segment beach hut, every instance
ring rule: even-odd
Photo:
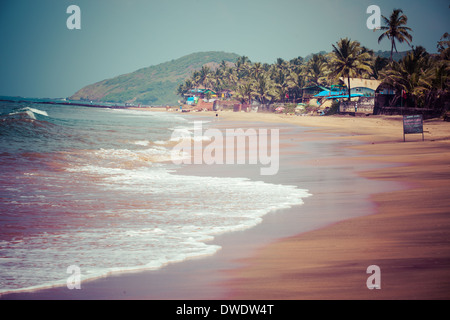
[[[197,104],[198,102],[198,100],[199,98],[195,96],[191,96],[193,97],[188,97],[186,101],[186,104],[190,105]]]
[[[302,92],[302,96],[301,101],[303,103],[307,103],[316,95],[320,93],[325,91],[329,91],[330,89],[323,86],[317,85],[312,85],[310,86],[309,86],[301,88]]]
[[[203,93],[204,97],[208,96],[208,95],[212,98],[217,98],[218,96],[216,92],[212,90],[208,89],[204,90]]]
[[[341,85],[332,85],[330,89],[324,88],[325,90],[322,91],[313,97],[319,99],[324,98],[328,99],[332,98],[336,98],[336,96],[339,96],[345,94],[347,88]]]

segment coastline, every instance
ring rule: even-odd
[[[292,174],[300,165],[303,170],[300,188],[307,188],[303,183],[308,171],[313,168],[311,176],[325,168],[324,182],[334,181],[335,185],[326,190],[318,192],[324,184],[316,186],[311,199],[307,198],[303,205],[266,215],[262,223],[252,229],[216,237],[214,243],[220,243],[223,249],[215,255],[168,265],[160,270],[117,274],[84,283],[83,290],[68,292],[67,288],[53,288],[29,293],[6,295],[0,298],[13,299],[290,299],[378,298],[382,295],[372,295],[386,292],[385,267],[380,265],[382,272],[382,290],[369,291],[364,285],[368,275],[354,266],[346,269],[336,267],[334,257],[348,254],[353,242],[366,241],[365,251],[377,248],[386,249],[380,241],[382,225],[371,226],[367,239],[361,234],[357,235],[351,226],[359,221],[371,221],[387,210],[392,210],[391,204],[382,192],[388,187],[392,188],[389,194],[395,199],[394,195],[414,190],[416,181],[406,177],[392,177],[392,172],[397,173],[403,168],[411,168],[410,160],[399,156],[399,146],[410,151],[422,149],[422,141],[402,145],[401,126],[399,132],[396,119],[381,127],[377,118],[370,119],[371,127],[365,117],[362,125],[353,118],[309,118],[269,115],[255,116],[251,114],[220,114],[220,120],[225,119],[224,125],[259,126],[265,121],[266,125],[287,126],[292,133],[286,135],[282,154],[289,163],[278,177],[267,178],[271,181],[287,184],[296,183]],[[358,283],[370,296],[361,296],[358,290],[353,290],[354,296],[340,294],[345,277],[330,278],[337,269],[351,277],[358,276]],[[210,166],[181,169],[181,174],[220,174],[226,176],[243,173],[248,174],[248,167],[219,170]],[[312,153],[324,152],[323,157],[298,157],[299,153],[295,147],[299,144],[313,146],[318,143],[318,149]],[[440,156],[446,156],[442,151],[449,141],[446,135],[440,134],[432,137]],[[301,140],[297,132],[299,123],[303,127],[308,126],[309,136]],[[346,190],[333,193],[333,187],[342,182],[351,182]],[[363,261],[354,258],[338,258],[350,265]],[[346,249],[338,255],[335,251],[338,239],[343,242],[339,245]],[[449,259],[448,244],[444,242],[445,247],[444,262]],[[299,228],[296,224],[300,216],[306,226]],[[442,223],[448,231],[448,218],[442,216]],[[415,214],[401,211],[404,219]],[[334,290],[329,287],[330,280],[340,290]],[[325,152],[334,146],[333,157]],[[440,169],[449,164],[442,158]],[[334,211],[336,202],[340,204],[342,209]],[[315,180],[309,177],[309,185],[314,186]],[[393,154],[388,158],[383,157],[387,151]],[[332,198],[324,205],[326,197],[331,194]],[[358,124],[348,130],[348,123]],[[449,277],[444,269],[440,275]],[[309,216],[299,215],[309,210]],[[300,276],[301,272],[306,272],[307,277]],[[396,183],[390,181],[401,181],[401,187]],[[442,198],[444,207],[449,204]],[[314,252],[324,253],[315,257]],[[416,157],[417,165],[422,160]],[[440,297],[445,297],[441,290]],[[201,113],[194,116],[205,116]],[[300,253],[303,249],[303,260]],[[317,214],[322,214],[319,220]]]

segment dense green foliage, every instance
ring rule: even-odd
[[[362,46],[358,42],[345,38],[332,45],[333,52],[313,54],[307,58],[298,57],[288,61],[278,58],[275,63],[271,64],[257,62],[253,63],[245,56],[238,57],[233,65],[222,62],[217,69],[213,70],[205,66],[195,72],[178,87],[177,92],[182,97],[193,88],[208,88],[218,91],[226,89],[234,92],[234,98],[246,103],[256,100],[262,104],[279,103],[298,103],[303,93],[303,88],[316,85],[328,87],[332,85],[342,84],[341,78],[353,77],[371,79],[380,79],[380,73],[389,63],[389,59],[381,56],[390,56],[390,52],[380,52],[376,53]]]
[[[391,52],[375,52],[364,47],[357,41],[353,41],[347,38],[340,39],[336,44],[332,44],[332,51],[328,53],[321,52],[305,58],[299,57],[288,61],[278,58],[274,64],[251,62],[247,56],[238,57],[233,65],[229,65],[224,62],[216,69],[212,70],[204,66],[178,87],[177,93],[182,97],[193,88],[208,88],[218,91],[225,89],[233,91],[233,98],[247,104],[256,101],[262,104],[303,102],[301,98],[305,88],[316,86],[330,87],[334,85],[342,85],[344,78],[349,84],[347,91],[350,95],[351,78],[375,79],[395,90],[396,95],[392,101],[393,105],[401,97],[406,97],[403,105],[408,107],[434,109],[436,114],[448,110],[450,77],[449,36],[446,32],[437,45],[439,54],[429,54],[422,46],[412,47],[411,52],[397,53],[395,41],[410,43],[413,37],[408,33],[412,30],[406,26],[407,18],[400,9],[395,9],[389,18],[383,17],[385,25],[381,29],[382,33],[378,40],[389,39],[391,42]]]

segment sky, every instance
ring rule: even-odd
[[[389,16],[394,8],[401,8],[408,18],[408,25],[413,31],[413,46],[422,45],[430,52],[436,52],[436,44],[445,32],[450,32],[450,0],[233,0],[0,0],[0,95],[45,98],[68,97],[86,85],[178,58],[191,53],[205,51],[223,51],[248,56],[252,62],[274,63],[277,58],[290,59],[323,51],[329,52],[338,39],[348,37],[373,50],[390,50],[390,41],[384,40],[378,45],[379,32],[368,29],[366,23],[370,16],[366,11],[370,5],[378,5],[383,16]],[[66,13],[69,5],[77,5],[80,9],[80,29],[68,29],[66,22],[72,18],[72,12]],[[409,50],[408,45],[398,45],[398,51]]]

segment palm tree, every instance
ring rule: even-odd
[[[253,64],[250,71],[251,76],[256,80],[260,75],[263,71],[263,65],[261,63],[257,62]]]
[[[374,79],[379,79],[380,75],[380,72],[388,65],[389,61],[389,59],[383,57],[377,56],[373,58],[372,63],[372,69],[373,71],[370,76]]]
[[[446,32],[441,38],[438,42],[437,48],[440,55],[440,58],[443,60],[450,60],[450,34]]]
[[[213,85],[213,89],[216,91],[220,91],[224,89],[225,85],[225,70],[219,67],[214,73],[213,71],[213,82],[212,80]]]
[[[284,59],[280,58],[277,58],[275,65],[278,70],[282,70],[286,69],[287,63]]]
[[[241,101],[241,102],[250,104],[254,95],[253,83],[251,81],[247,81],[242,83],[238,84],[236,95]]]
[[[191,77],[191,81],[193,85],[193,87],[197,87],[201,84],[199,82],[200,76],[200,72],[197,70],[195,70],[192,75]]]
[[[380,73],[384,83],[388,84],[397,89],[398,93],[405,92],[407,97],[407,101],[411,101],[415,104],[424,104],[425,97],[432,87],[435,70],[432,65],[431,60],[429,55],[423,47],[417,47],[401,60],[399,62],[393,61],[385,71]]]
[[[177,88],[177,94],[181,96],[182,97],[184,97],[185,92],[185,88],[184,83],[181,83]]]
[[[275,96],[276,100],[280,101],[281,102],[285,102],[286,100],[286,96],[288,92],[288,90],[287,85],[284,85],[276,84],[275,89]]]
[[[269,101],[270,101],[275,94],[274,87],[275,85],[268,75],[264,74],[261,74],[257,76],[254,86],[254,90],[255,96],[259,98],[260,103],[264,105]]]
[[[291,64],[296,66],[300,66],[302,65],[304,61],[303,57],[299,56],[300,57],[294,58],[290,61]]]
[[[303,87],[305,86],[305,77],[303,76],[302,69],[300,68],[293,68],[295,69],[289,73],[288,77],[287,82],[290,93],[291,91],[294,95],[294,101],[299,97]]]
[[[240,56],[242,57],[238,57],[235,64],[235,68],[237,79],[239,80],[243,79],[249,75],[249,71],[251,62],[248,57],[244,56]]]
[[[177,89],[177,94],[184,98],[184,95],[190,91],[194,86],[193,82],[189,78],[185,80],[185,82],[180,84]]]
[[[354,77],[362,72],[371,72],[370,61],[371,57],[368,51],[362,47],[358,41],[352,41],[347,38],[338,40],[337,46],[333,45],[333,55],[330,62],[331,74],[335,79],[340,77],[347,78],[348,82],[348,102],[351,98],[351,93],[350,78]]]
[[[208,71],[204,79],[204,85],[205,89],[210,88],[210,89],[215,86],[216,82],[215,74],[211,71]]]
[[[327,73],[327,60],[323,54],[314,54],[308,62],[305,67],[304,71],[307,81],[313,84],[317,85],[321,84],[325,81],[325,77]]]
[[[204,66],[203,65],[201,69],[198,73],[198,78],[197,80],[199,85],[203,85],[206,90],[207,83],[210,79],[210,71],[209,67]]]
[[[394,10],[388,20],[385,16],[382,16],[385,26],[381,26],[381,30],[385,30],[378,39],[379,44],[384,38],[388,38],[391,42],[391,52],[390,59],[392,62],[393,53],[394,48],[398,53],[395,42],[396,40],[400,43],[406,42],[411,46],[412,37],[409,32],[413,30],[406,26],[408,18],[403,13],[402,9],[394,9]]]
[[[227,67],[227,62],[224,60],[223,59],[219,66],[219,69],[223,71],[224,72],[226,71]]]

